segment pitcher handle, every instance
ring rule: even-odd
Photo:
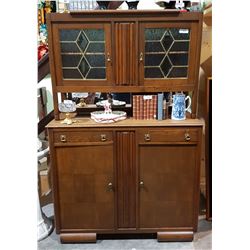
[[[188,103],[188,107],[184,110],[186,111],[190,108],[192,101],[190,96],[186,96],[185,101],[188,99],[189,99]]]

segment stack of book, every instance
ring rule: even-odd
[[[134,119],[147,120],[152,119],[156,119],[157,113],[157,95],[133,95],[133,115]]]
[[[166,101],[164,98],[164,94],[162,93],[157,93],[159,94],[151,95],[133,95],[133,100],[132,98],[133,106],[133,118],[137,120],[146,120],[155,119],[160,120],[167,119],[168,117],[168,109]]]

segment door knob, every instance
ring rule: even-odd
[[[143,188],[144,186],[144,182],[142,181],[141,180],[139,184],[140,188]]]
[[[113,191],[113,185],[110,181],[110,183],[108,183],[108,191]]]

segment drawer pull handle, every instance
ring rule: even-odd
[[[145,140],[146,141],[150,141],[151,140],[150,135],[151,134],[145,134],[144,138]]]
[[[144,186],[144,182],[142,181],[141,180],[139,184],[140,188],[143,188]]]
[[[101,134],[101,141],[103,142],[107,141],[107,137],[106,134]]]
[[[114,189],[113,190],[113,185],[110,181],[110,183],[108,183],[108,191],[113,191]]]
[[[67,141],[66,136],[67,135],[60,135],[60,141],[62,142],[66,142]]]
[[[191,139],[190,135],[188,134],[190,133],[185,133],[185,139],[186,141],[190,141]]]

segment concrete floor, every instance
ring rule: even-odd
[[[86,244],[61,244],[59,237],[55,232],[55,230],[46,238],[38,243],[38,250],[164,250],[195,250],[212,250],[212,223],[205,220],[205,218],[203,215],[199,217],[198,231],[195,233],[193,242],[159,242],[155,239],[128,239],[112,240],[108,239],[102,240],[98,240],[97,243]],[[50,204],[42,208],[47,217],[53,219],[53,204]]]

